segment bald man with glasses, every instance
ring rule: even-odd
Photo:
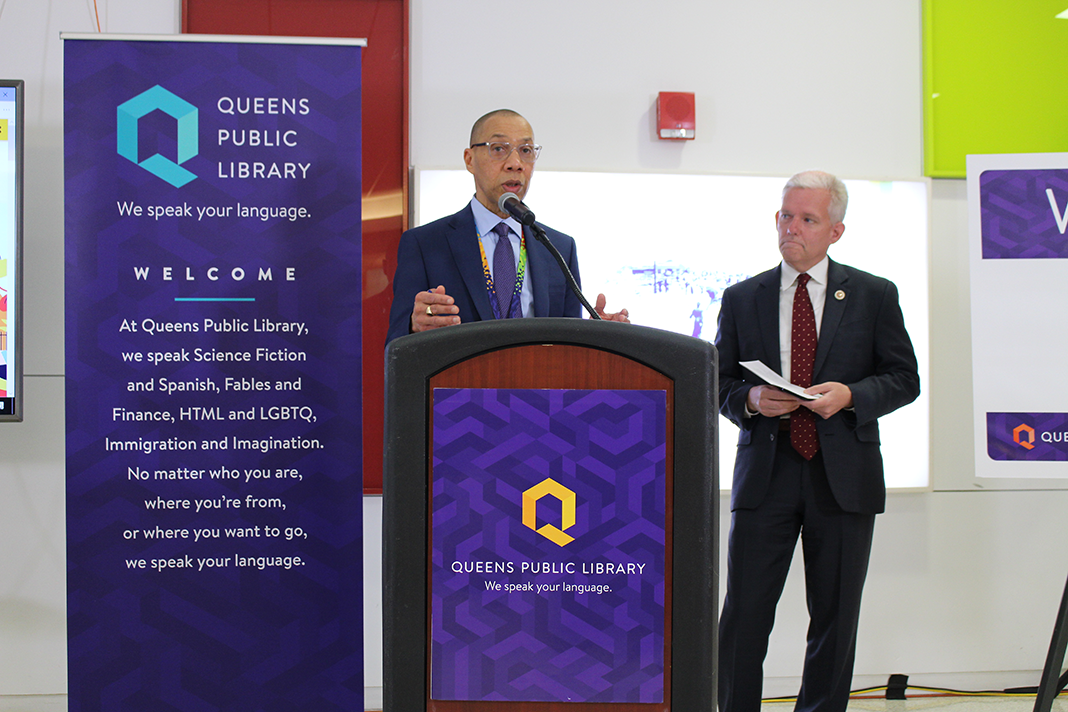
[[[501,108],[476,120],[463,158],[467,169],[475,179],[475,196],[459,213],[404,232],[400,242],[387,342],[406,334],[480,320],[527,317],[580,317],[582,305],[568,287],[550,251],[533,237],[533,233],[497,207],[499,198],[506,193],[514,193],[522,200],[526,194],[541,147],[535,143],[531,125],[517,112]],[[577,280],[579,273],[575,242],[569,236],[542,225],[549,240],[558,249]],[[627,322],[627,311],[604,313],[605,297],[601,293],[594,306],[603,319]]]

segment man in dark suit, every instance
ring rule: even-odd
[[[720,411],[740,428],[732,489],[727,591],[721,618],[718,686],[720,712],[759,712],[762,693],[763,664],[774,618],[799,534],[802,541],[810,625],[801,687],[795,708],[799,712],[843,712],[847,705],[852,675],[861,597],[871,546],[875,515],[885,509],[885,491],[877,418],[913,401],[919,394],[917,363],[893,282],[829,260],[827,250],[842,237],[847,197],[842,181],[826,173],[811,171],[795,175],[786,185],[776,219],[781,265],[729,288],[723,294],[716,342],[720,360]],[[759,360],[817,399],[807,400],[763,383],[739,364]]]
[[[541,147],[535,144],[531,125],[516,112],[502,108],[479,118],[472,128],[469,147],[464,150],[464,163],[476,182],[473,200],[456,214],[405,232],[400,242],[387,341],[411,333],[472,321],[526,316],[580,317],[582,305],[567,285],[561,271],[547,248],[497,205],[503,193],[515,193],[521,201],[526,194]],[[579,274],[575,243],[570,236],[542,226],[578,281]],[[604,313],[605,299],[602,293],[594,306],[602,318],[627,322],[627,310],[614,314]]]

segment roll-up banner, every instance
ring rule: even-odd
[[[975,450],[976,476],[990,478],[1066,478],[1068,471],[1068,388],[1062,376],[1068,338],[1058,319],[1058,308],[1065,302],[1068,274],[1068,153],[971,155],[967,157],[968,178]]]
[[[241,37],[64,35],[67,503],[69,709],[74,710],[363,710],[360,242],[361,212],[361,47],[365,41]]]

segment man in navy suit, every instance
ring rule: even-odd
[[[582,304],[570,290],[551,253],[512,217],[497,206],[500,196],[511,191],[521,199],[526,195],[541,146],[535,144],[532,127],[520,114],[503,108],[482,116],[472,127],[469,147],[464,150],[464,161],[475,182],[475,196],[459,213],[407,231],[401,236],[387,341],[415,332],[474,321],[523,316],[580,317]],[[579,275],[575,243],[570,236],[542,226],[578,281]],[[603,319],[627,322],[627,310],[614,314],[604,313],[604,294],[598,296],[595,308]],[[497,293],[501,283],[511,284],[510,293]],[[497,269],[511,273],[504,279]]]
[[[826,173],[809,170],[788,180],[776,218],[781,265],[729,288],[723,294],[716,344],[720,360],[720,411],[740,428],[732,489],[727,591],[720,621],[719,712],[759,712],[762,693],[763,665],[774,618],[799,534],[802,542],[810,623],[801,687],[795,708],[799,712],[845,712],[852,676],[861,597],[871,546],[875,515],[885,509],[885,489],[877,418],[913,401],[919,394],[917,363],[893,282],[829,260],[827,250],[842,237],[847,197],[843,182]],[[739,364],[759,360],[817,399],[807,400],[763,383]]]

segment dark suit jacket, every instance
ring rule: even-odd
[[[814,367],[813,384],[834,381],[844,383],[853,391],[854,409],[844,410],[825,420],[817,417],[817,429],[830,488],[840,507],[849,512],[875,514],[885,509],[885,488],[877,418],[913,401],[919,395],[919,378],[914,351],[903,322],[896,286],[890,281],[832,261],[829,266],[827,291]],[[744,417],[748,390],[761,383],[738,363],[757,359],[781,374],[779,334],[779,291],[781,266],[729,287],[723,294],[716,342],[720,360],[720,412],[740,428],[732,492],[732,510],[754,508],[762,502],[768,490],[779,431],[778,419],[761,416]]]
[[[494,319],[486,287],[473,213],[469,204],[456,214],[407,231],[402,235],[398,251],[398,263],[393,282],[394,294],[386,343],[409,333],[410,319],[416,293],[443,285],[458,307],[461,323]],[[532,279],[534,315],[540,317],[580,317],[582,305],[568,287],[558,265],[547,248],[535,239],[531,230],[526,228],[527,278]],[[575,242],[571,237],[541,225],[550,241],[557,247],[575,278],[579,281],[579,274]]]
[[[387,345],[397,337],[408,333],[415,294],[443,284],[447,295],[453,298],[459,308],[460,323],[493,319],[493,309],[490,305],[471,205],[467,205],[455,215],[413,228],[400,237],[400,246],[397,251],[397,270],[393,277],[393,304],[390,308],[390,328],[386,338]],[[527,227],[527,275],[534,289],[534,316],[581,316],[582,305],[568,287],[563,274],[549,250],[535,239],[531,229]],[[575,279],[579,281],[579,262],[575,247],[575,240],[538,223],[563,257]]]

